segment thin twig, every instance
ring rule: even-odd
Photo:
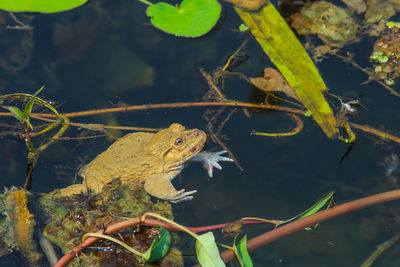
[[[365,68],[363,68],[353,60],[353,58],[351,55],[347,57],[336,54],[335,55],[335,56],[341,59],[345,62],[350,64],[357,68],[363,72],[368,75],[368,80],[362,84],[364,84],[368,83],[372,80],[379,83],[382,86],[389,91],[389,92],[397,97],[400,97],[400,93],[399,93],[389,86],[377,78],[374,72]]]
[[[251,135],[267,136],[272,137],[284,137],[296,135],[298,133],[302,130],[304,125],[303,122],[297,115],[293,114],[287,114],[296,122],[296,126],[288,132],[280,133],[272,133],[258,132],[254,130],[252,130]]]
[[[232,109],[228,114],[225,119],[221,122],[216,132],[216,135],[220,135],[220,133],[225,125],[229,120],[234,113],[235,113],[237,109]]]
[[[374,262],[382,253],[388,249],[398,241],[400,240],[400,233],[397,233],[397,234],[387,241],[377,246],[377,249],[362,263],[360,267],[370,267]]]
[[[19,25],[15,26],[6,25],[6,29],[19,30],[25,30],[29,31],[33,30],[33,27],[29,25],[25,24],[16,17],[14,13],[10,12],[9,13],[10,17]]]

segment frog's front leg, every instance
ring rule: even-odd
[[[196,190],[185,192],[185,189],[177,191],[174,187],[171,182],[172,177],[170,175],[160,174],[154,174],[147,178],[145,182],[144,187],[147,193],[155,197],[169,201],[173,203],[177,203],[179,202],[193,199],[192,195],[198,191]]]
[[[233,161],[233,159],[221,155],[227,152],[228,151],[223,150],[221,151],[215,152],[203,151],[199,153],[190,159],[192,161],[197,161],[202,162],[203,166],[207,171],[210,178],[213,176],[213,167],[214,167],[220,170],[222,169],[221,164],[220,166],[219,161]]]

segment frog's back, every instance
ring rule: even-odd
[[[121,181],[137,179],[139,184],[143,180],[147,170],[153,166],[150,165],[157,164],[149,153],[145,150],[145,146],[154,134],[150,133],[138,132],[125,135],[116,141],[105,151],[99,155],[91,162],[81,169],[80,174],[84,179],[83,184],[87,183],[87,186],[97,192],[103,187],[100,184],[104,185],[110,182],[115,178],[120,178]]]

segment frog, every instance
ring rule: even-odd
[[[143,188],[149,194],[154,197],[174,203],[193,199],[193,195],[197,190],[186,191],[186,189],[176,190],[171,182],[177,175],[181,173],[185,163],[190,160],[202,162],[204,167],[207,169],[209,177],[213,177],[213,168],[222,169],[218,161],[232,161],[230,157],[220,156],[227,151],[211,152],[205,151],[201,152],[207,140],[207,136],[205,132],[196,128],[192,129],[187,129],[179,123],[173,123],[168,128],[160,130],[156,133],[142,132],[138,132],[130,133],[118,139],[105,151],[100,154],[88,164],[81,168],[78,173],[83,179],[82,184],[75,184],[60,190],[61,197],[68,197],[85,192],[101,193],[106,184],[110,183],[116,178],[120,179],[121,184],[127,183],[139,188]]]

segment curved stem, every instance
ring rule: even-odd
[[[44,144],[43,144],[38,148],[38,152],[44,151],[50,145],[57,139],[61,137],[69,127],[69,119],[63,115],[58,115],[60,116],[56,119],[59,120],[61,123],[62,119],[64,121],[63,125],[60,129],[49,141]]]
[[[82,238],[82,242],[89,237],[96,237],[102,239],[106,239],[118,244],[123,247],[130,252],[139,256],[143,258],[145,258],[145,255],[142,253],[125,244],[125,243],[119,240],[107,235],[95,233],[86,233]]]
[[[146,217],[150,216],[158,219],[159,220],[167,222],[169,224],[190,235],[197,240],[198,240],[198,236],[187,228],[177,223],[162,216],[154,213],[149,212],[145,212],[147,213],[143,214],[140,220],[143,222],[146,220]]]
[[[296,126],[293,129],[288,132],[282,133],[272,133],[258,132],[254,130],[251,133],[251,135],[265,136],[272,137],[283,137],[296,135],[298,133],[302,130],[304,125],[303,122],[297,115],[293,114],[287,114],[296,122]]]

